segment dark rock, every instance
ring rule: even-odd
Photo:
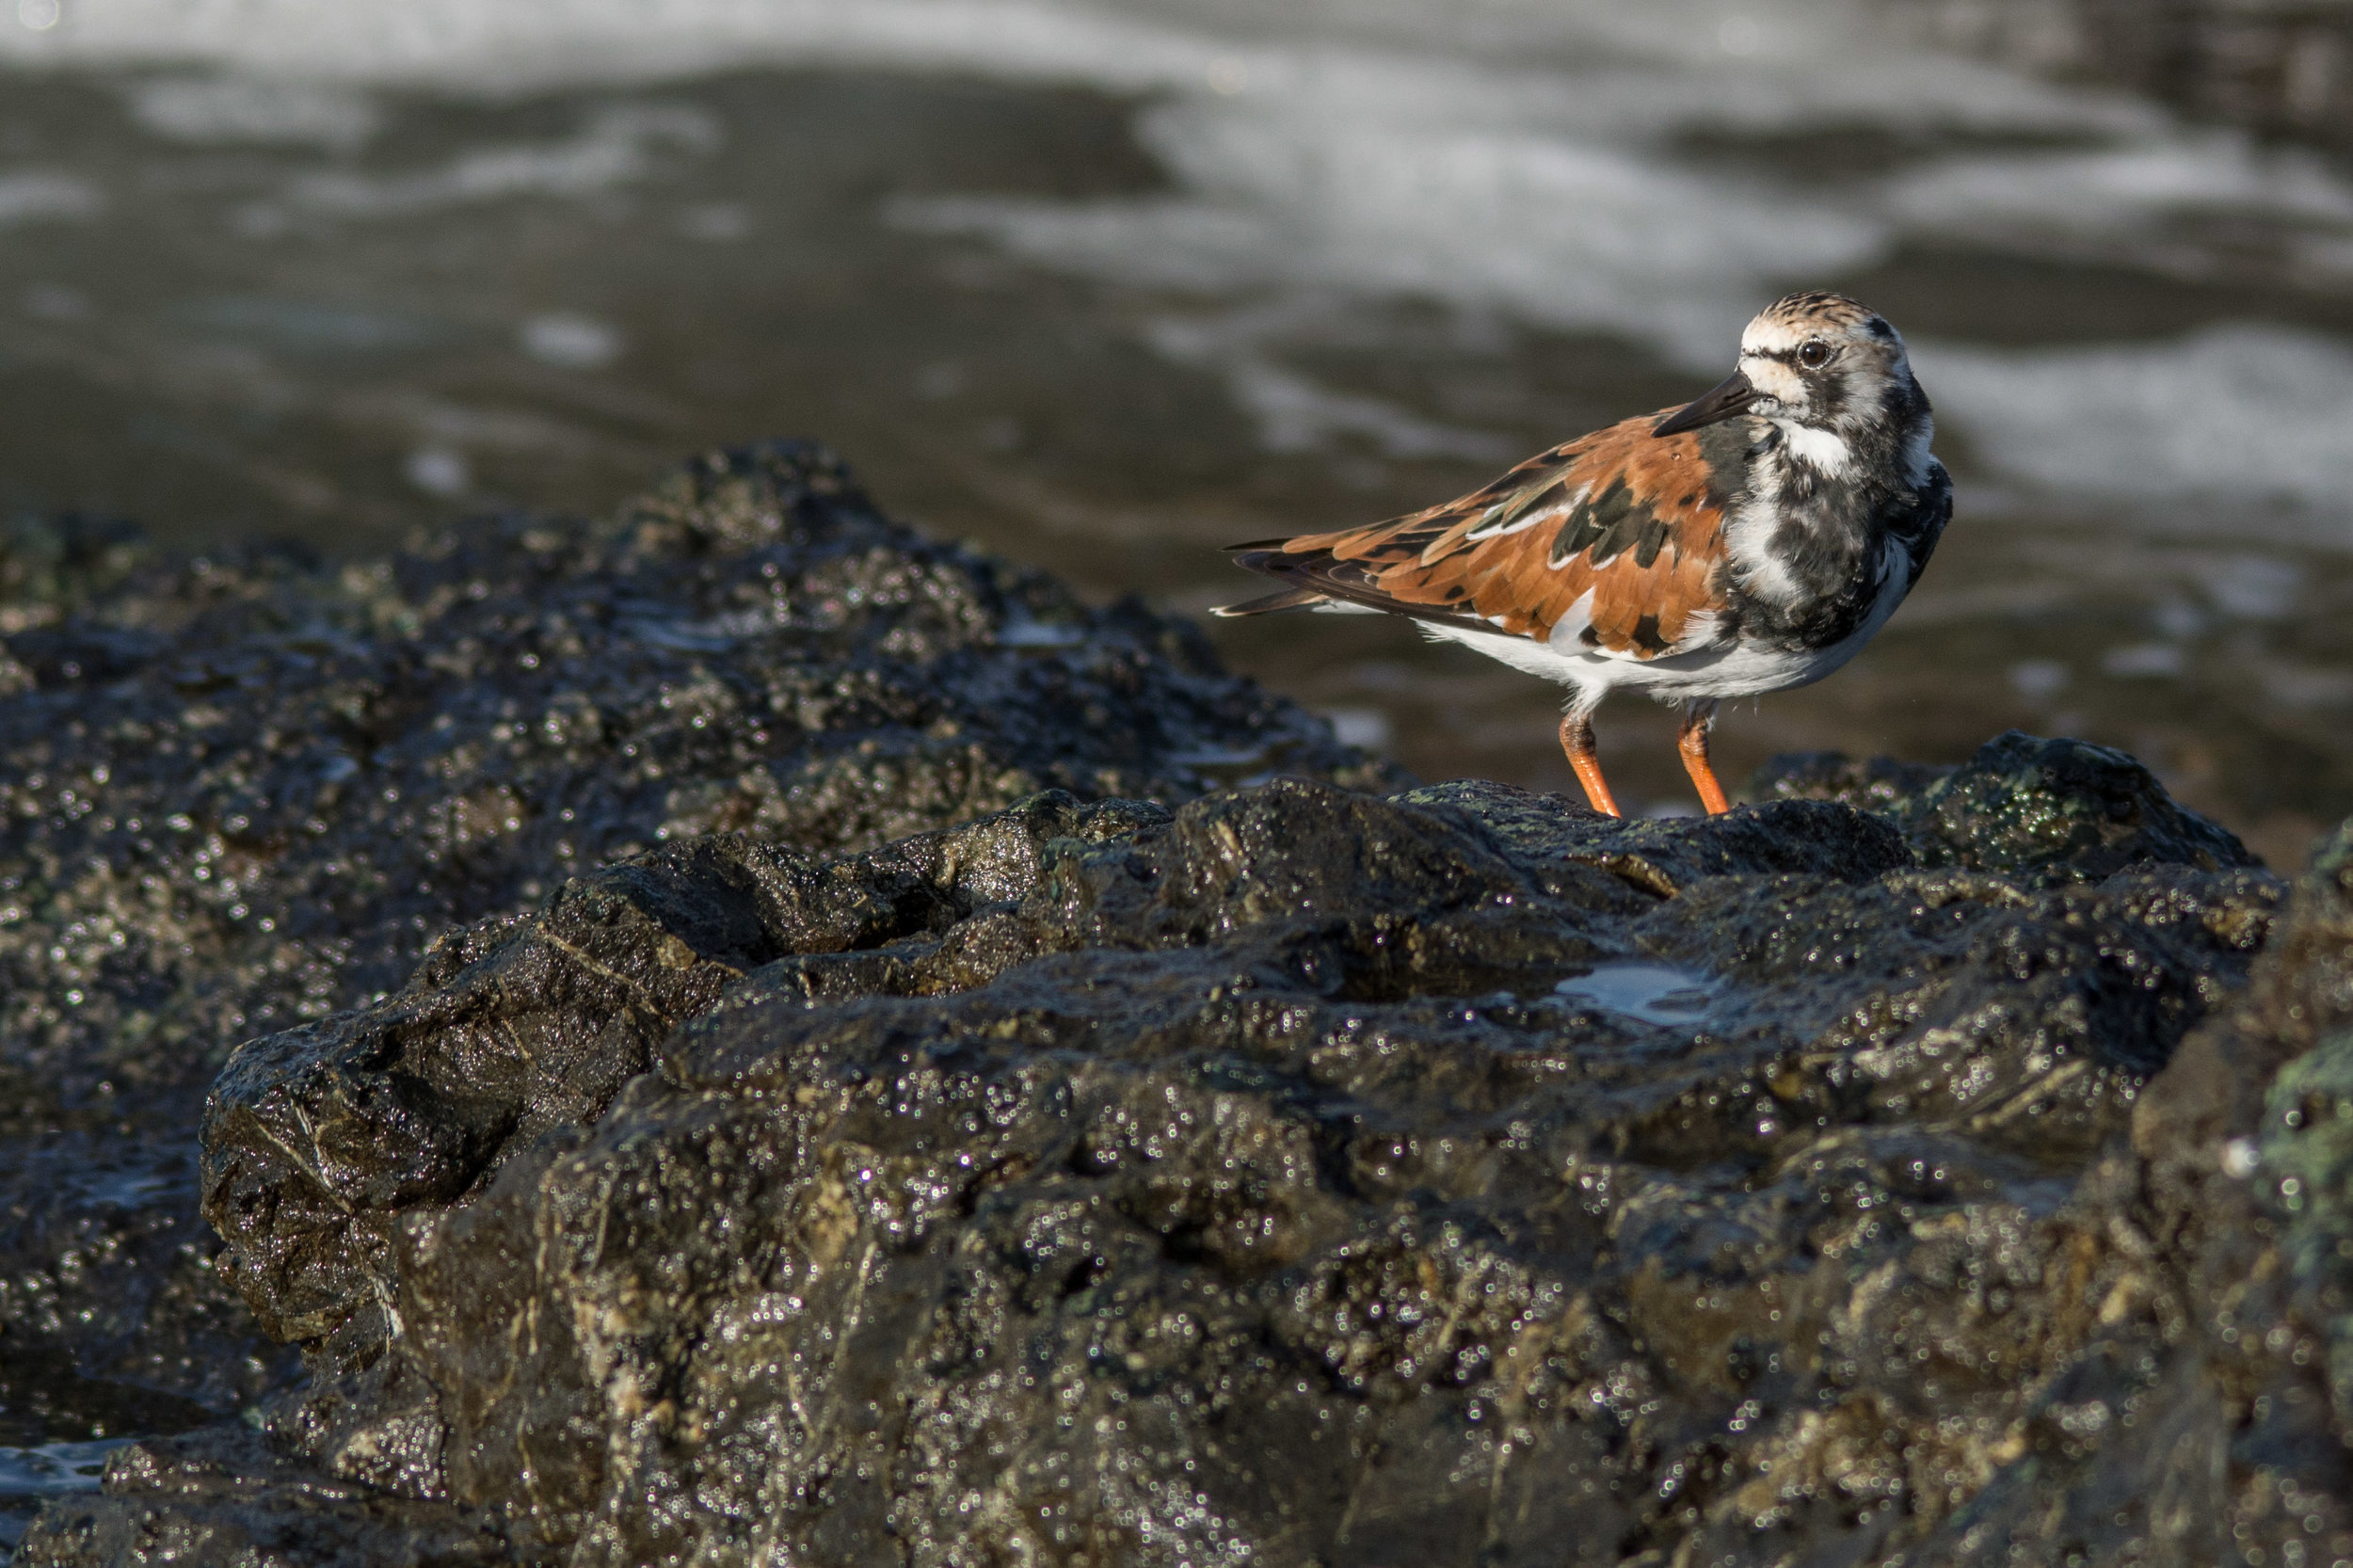
[[[434,948],[408,986],[382,1006],[254,1042],[238,1052],[212,1092],[206,1118],[206,1215],[231,1245],[238,1280],[265,1330],[281,1340],[327,1340],[360,1313],[361,1343],[380,1337],[394,1279],[389,1263],[394,1232],[424,1208],[440,1208],[486,1182],[506,1158],[546,1132],[592,1123],[678,1023],[712,1010],[728,983],[790,952],[806,984],[822,991],[833,976],[856,981],[870,955],[941,931],[1032,883],[1046,843],[1135,822],[1153,808],[1123,803],[1093,808],[1056,792],[969,828],[922,836],[845,862],[822,863],[788,847],[733,836],[696,839],[568,883],[538,916],[462,932]]]
[[[120,583],[152,555],[142,530],[125,520],[69,513],[53,519],[18,518],[0,524],[0,635],[12,635],[52,624]]]
[[[1861,763],[1833,753],[1778,757],[1752,781],[1751,793],[1771,799],[1827,799],[1884,814],[1899,825],[1921,864],[1990,872],[2033,887],[2098,882],[2129,866],[2165,864],[2212,870],[2258,866],[2259,862],[2228,830],[2176,805],[2147,768],[2125,753],[2074,740],[2045,739],[2012,730],[1990,741],[1959,768],[1931,768],[1878,759]]]
[[[1971,1502],[1967,1530],[1948,1530],[1930,1560],[1969,1565],[2060,1562],[2325,1563],[2353,1559],[2353,1412],[2346,1408],[2346,1261],[2353,1246],[2344,1129],[2353,1115],[2344,1091],[2353,1055],[2353,824],[2325,840],[2244,995],[2193,1030],[2136,1106],[2132,1151],[2111,1150],[2076,1185],[2072,1291],[2084,1318],[2071,1364],[2042,1382],[2019,1460]]]
[[[1287,779],[1169,808],[1047,795],[972,825],[827,860],[743,835],[678,842],[572,882],[534,917],[484,921],[440,944],[405,992],[241,1049],[207,1112],[205,1193],[262,1318],[310,1337],[315,1383],[271,1416],[277,1441],[393,1506],[454,1506],[514,1560],[1608,1563],[1945,1561],[2159,1560],[2186,1539],[2152,1480],[2251,1407],[2217,1381],[2184,1216],[2206,1214],[2127,1142],[2144,1089],[2182,1039],[2233,1038],[2281,890],[2110,753],[2009,736],[1890,817],[1795,798],[1708,822],[1615,824],[1561,799],[1462,783],[1382,798]],[[2274,1355],[2290,1451],[2230,1457],[2220,1528],[2247,1521],[2230,1477],[2284,1478],[2323,1544],[2344,1511],[2320,1485],[2326,1380],[2283,1339]],[[79,1509],[90,1531],[159,1497],[128,1477]],[[2290,930],[2338,929],[2306,891]],[[2250,1542],[2306,1528],[2274,1506]]]
[[[1041,790],[1183,800],[1248,774],[1288,772],[1394,787],[1401,780],[1334,744],[1322,724],[1219,670],[1194,632],[1129,604],[1093,611],[1043,576],[922,538],[879,516],[825,453],[782,443],[696,462],[607,524],[513,516],[474,520],[393,558],[324,564],[281,548],[166,559],[120,526],[80,519],[0,532],[0,1361],[49,1371],[0,1378],[0,1423],[38,1409],[21,1443],[152,1433],[247,1407],[295,1374],[214,1272],[216,1242],[197,1216],[193,1134],[203,1095],[235,1044],[383,1002],[454,924],[492,921],[433,955],[428,974],[458,974],[503,920],[540,905],[572,875],[719,827],[834,855],[985,814]],[[501,1048],[554,1051],[528,1105],[489,1079],[458,1104],[396,1080],[320,1129],[334,1202],[445,1201],[511,1141],[600,1106],[673,1019],[716,994],[719,968],[761,963],[760,923],[707,931],[666,904],[642,867],[602,872],[566,895],[552,931],[579,949],[547,957],[550,991],[541,1033],[497,1044],[517,1020],[495,1000],[417,1001],[404,1038],[434,1038],[447,1074],[488,1068]],[[597,954],[679,923],[679,939],[710,955],[682,970],[596,971]],[[386,1118],[415,1143],[399,1170],[373,1165]],[[318,1306],[290,1294],[278,1333],[309,1336]],[[572,1039],[567,1019],[592,1012],[610,1040]],[[0,1464],[0,1524],[20,1505]],[[336,1243],[382,1245],[364,1226]],[[488,1035],[448,1011],[473,1006]]]
[[[1836,752],[1788,753],[1774,757],[1750,779],[1746,793],[1753,799],[1808,799],[1831,801],[1875,812],[1892,813],[1940,778],[1954,771],[1951,767],[1909,763],[1882,756],[1860,760]]]
[[[2352,1560],[2353,839],[2328,847],[2280,921],[2281,886],[2121,753],[2010,734],[1954,771],[1802,759],[1723,820],[1627,824],[1492,784],[1396,789],[1299,713],[1220,675],[1189,631],[892,528],[806,447],[707,461],[609,526],[488,519],[392,561],[330,567],[282,551],[164,563],[109,525],[18,529],[0,552],[0,1446],[118,1442],[102,1491],[56,1501],[25,1538],[18,1565],[852,1561],[2016,1563]],[[200,1184],[223,1259],[194,1219],[185,1132],[207,1081]],[[259,1328],[299,1344],[305,1376],[257,1341]]]
[[[107,1461],[107,1499],[52,1507],[23,1544],[22,1559],[65,1568],[98,1568],[126,1562],[235,1565],[239,1568],[487,1568],[518,1560],[503,1543],[449,1505],[388,1497],[371,1489],[320,1476],[277,1454],[257,1433],[233,1426],[127,1445]]]
[[[1989,871],[2035,886],[2098,882],[2130,866],[2159,864],[2215,870],[2260,864],[2229,831],[2176,806],[2146,767],[2124,753],[2077,741],[2041,739],[2013,729],[1988,743],[1959,769],[1930,783],[1904,806],[1900,821],[1923,863]]]

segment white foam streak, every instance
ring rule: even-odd
[[[2311,153],[2290,150],[2264,151],[2233,135],[2184,135],[2162,142],[2093,152],[1957,159],[1890,183],[1887,205],[1899,217],[1921,228],[1967,232],[1993,225],[2047,227],[2108,235],[2174,216],[2238,212],[2340,225],[2353,224],[2353,188]]]
[[[2006,354],[1943,344],[1914,345],[1914,360],[1937,398],[2004,469],[2055,490],[2121,495],[2154,503],[2226,501],[2240,505],[2300,507],[2342,517],[2353,482],[2353,347],[2313,333],[2243,324],[2208,329],[2173,343]]]
[[[40,63],[209,62],[256,74],[518,91],[586,82],[647,81],[760,63],[801,62],[948,68],[1136,88],[1165,85],[1172,70],[1197,83],[1216,46],[1205,40],[1173,52],[1165,30],[1080,9],[1011,0],[357,0],[328,6],[308,0],[88,0],[69,8],[63,24],[40,33],[0,27],[0,58]]]
[[[0,63],[209,62],[233,74],[226,88],[171,80],[134,92],[140,118],[166,134],[198,138],[364,136],[364,87],[412,83],[504,94],[583,82],[630,84],[764,64],[936,70],[1138,94],[1141,136],[1172,171],[1175,192],[1156,200],[1070,202],[958,198],[894,208],[903,224],[981,236],[1042,264],[1096,278],[1249,300],[1428,301],[1552,328],[1609,334],[1694,371],[1721,370],[1746,316],[1780,288],[1837,279],[1916,242],[2078,256],[2088,242],[2153,267],[2206,265],[2196,222],[2217,213],[2262,225],[2313,275],[2353,273],[2353,184],[2315,159],[2259,151],[2244,136],[2182,130],[2150,105],[2054,87],[1877,35],[1858,0],[1742,0],[1737,40],[1708,0],[71,0],[55,27],[0,27]],[[2347,513],[2353,354],[2319,336],[2233,327],[2172,344],[2017,355],[1947,344],[1919,357],[1938,404],[1995,466],[2047,486],[2151,496],[2184,491],[2282,494]],[[290,187],[282,205],[322,216],[388,217],[521,194],[576,195],[643,178],[656,155],[693,135],[606,121],[562,144],[478,149],[423,171],[317,174]],[[1279,365],[1280,319],[1203,351],[1278,447],[1357,436],[1393,451],[1471,451],[1486,439],[1318,388]],[[2073,138],[2064,151],[1966,152],[1881,180],[1768,177],[1681,151],[1692,138],[1863,128],[1903,133]],[[59,175],[0,176],[0,222],[86,215],[98,193]],[[259,77],[346,85],[342,100],[233,84]]]
[[[1532,323],[1647,340],[1693,365],[1716,364],[1763,294],[1782,280],[1849,269],[1879,255],[1888,233],[1866,217],[1818,205],[1793,212],[1768,193],[1689,173],[1630,149],[1570,140],[1534,128],[1402,117],[1379,82],[1334,71],[1283,99],[1229,106],[1181,100],[1147,113],[1144,136],[1196,195],[1185,199],[1066,206],[1032,201],[959,199],[900,207],[904,221],[982,233],[1037,262],[1099,275],[1214,290],[1295,286],[1501,310]]]
[[[363,93],[344,86],[246,77],[161,77],[136,81],[128,91],[133,116],[145,129],[169,139],[193,143],[311,143],[336,149],[357,147],[376,129],[377,112]]]
[[[330,215],[360,217],[395,216],[465,203],[532,195],[579,197],[634,181],[648,172],[657,153],[666,150],[703,153],[715,148],[721,136],[717,122],[700,111],[685,105],[635,104],[595,115],[578,136],[559,143],[483,149],[465,153],[440,168],[395,176],[321,172],[297,179],[287,191],[291,205]]]

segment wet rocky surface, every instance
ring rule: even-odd
[[[1287,777],[1175,804],[1048,792],[975,821],[841,856],[747,831],[682,837],[570,879],[531,915],[478,920],[441,938],[400,991],[245,1045],[206,1102],[201,1185],[234,1285],[264,1324],[301,1344],[307,1376],[232,1424],[120,1450],[102,1492],[54,1504],[28,1538],[24,1563],[136,1563],[246,1552],[254,1562],[1884,1563],[2326,1562],[2353,1553],[2346,1417],[2353,1410],[2353,830],[2332,838],[2293,891],[2118,752],[2010,733],[1953,771],[1793,758],[1727,819],[1615,824],[1564,799],[1469,781],[1383,793]]]
[[[1245,776],[1282,771],[1377,786],[1395,777],[1335,744],[1321,722],[1223,673],[1191,629],[1126,604],[1090,609],[1044,576],[924,538],[881,516],[827,454],[784,443],[699,460],[603,523],[493,516],[423,538],[405,553],[326,562],[286,548],[168,556],[126,525],[90,517],[10,524],[0,536],[0,1561],[43,1498],[88,1489],[123,1439],[180,1433],[253,1410],[300,1373],[217,1272],[218,1240],[198,1216],[198,1128],[205,1093],[239,1042],[384,1003],[454,925],[492,932],[597,867],[719,828],[837,855],[987,813],[1045,790],[1181,801]],[[144,1450],[124,1461],[192,1496],[235,1467]],[[584,1108],[632,1070],[608,1051],[579,1088]],[[241,1479],[221,1495],[242,1509],[285,1491]]]
[[[17,1565],[841,1563],[2334,1563],[2353,1541],[2353,827],[2330,837],[2292,889],[2119,751],[2009,732],[1954,769],[1815,755],[1781,760],[1726,819],[1610,823],[1562,798],[1468,781],[1410,789],[1297,711],[1222,674],[1188,629],[894,527],[816,449],[779,445],[702,460],[606,523],[485,519],[388,559],[328,563],[268,549],[184,561],[91,519],[17,529],[0,558],[0,1485]]]

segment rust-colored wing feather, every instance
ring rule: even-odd
[[[1700,432],[1655,438],[1656,414],[1625,421],[1532,457],[1478,491],[1419,513],[1370,526],[1235,547],[1238,564],[1321,595],[1425,619],[1546,639],[1565,616],[1583,617],[1576,634],[1589,649],[1640,659],[1652,659],[1703,636],[1723,597],[1725,489],[1704,453]]]

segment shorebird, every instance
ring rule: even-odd
[[[1559,739],[1593,808],[1620,815],[1598,762],[1591,716],[1605,696],[1621,686],[1684,708],[1678,751],[1708,812],[1730,809],[1707,758],[1708,733],[1720,700],[1803,686],[1838,670],[1878,632],[1915,584],[1952,513],[1952,482],[1931,452],[1933,415],[1897,330],[1874,311],[1837,294],[1808,290],[1776,300],[1745,328],[1734,375],[1689,405],[1628,419],[1542,453],[1465,497],[1387,522],[1230,547],[1238,564],[1289,584],[1282,592],[1214,611],[1226,617],[1304,608],[1395,613],[1425,631],[1570,688]]]

